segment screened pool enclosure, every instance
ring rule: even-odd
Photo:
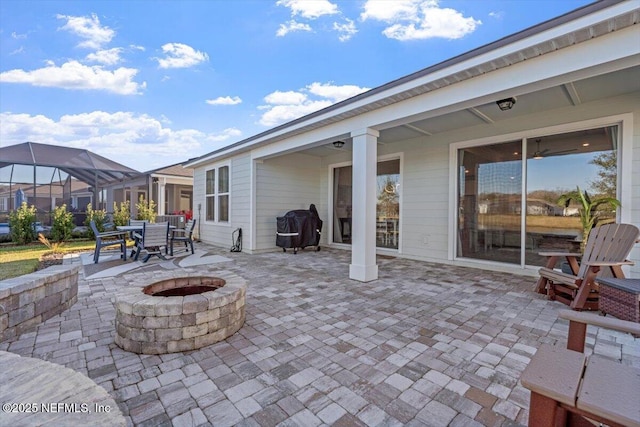
[[[50,215],[54,208],[66,204],[68,210],[74,213],[76,225],[81,225],[84,220],[84,215],[87,205],[91,202],[94,209],[106,208],[103,188],[107,185],[122,181],[140,175],[139,172],[86,150],[73,148],[28,142],[10,146],[0,147],[0,222],[8,222],[8,213],[19,207],[23,201],[36,207],[38,221],[49,226],[51,220]]]

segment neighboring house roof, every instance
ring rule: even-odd
[[[602,0],[588,5],[450,59],[408,75],[310,114],[304,116],[186,162],[184,166],[191,167],[229,155],[278,141],[351,118],[434,91],[565,48],[636,24],[638,17],[637,7],[627,0]],[[623,3],[629,3],[636,10],[630,12],[628,7],[623,7],[619,10],[612,9],[598,18],[597,22],[589,20],[588,16]]]
[[[145,174],[160,175],[167,175],[184,177],[188,177],[193,178],[193,168],[187,168],[183,167],[183,163],[176,164],[160,168],[145,172]]]
[[[29,142],[0,148],[0,168],[15,164],[41,166],[57,168],[78,179],[88,184],[101,186],[139,175],[139,172],[87,150]]]

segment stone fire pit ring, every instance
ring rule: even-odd
[[[237,332],[244,323],[245,313],[246,281],[237,275],[226,272],[216,272],[215,276],[198,273],[185,274],[183,270],[161,278],[150,276],[146,284],[139,279],[129,287],[118,292],[115,297],[116,318],[115,322],[116,330],[115,343],[124,350],[140,354],[162,354],[195,350],[223,340]],[[159,296],[168,293],[180,296]]]

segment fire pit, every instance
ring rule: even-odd
[[[185,276],[183,272],[152,283],[143,283],[143,288],[132,287],[116,294],[116,332],[115,343],[125,350],[141,354],[162,354],[199,349],[225,339],[238,331],[245,321],[245,303],[246,285],[245,280],[236,275],[225,273],[215,277],[199,275]]]

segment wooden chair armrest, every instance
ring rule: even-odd
[[[597,326],[603,328],[632,334],[636,336],[640,336],[640,323],[633,322],[614,318],[601,316],[597,314],[563,309],[559,311],[559,317],[570,321],[568,337],[567,348],[575,351],[584,352],[584,344],[586,336],[587,325]]]
[[[556,252],[540,252],[537,254],[541,256],[552,257],[552,256],[559,257],[574,257],[579,258],[577,257],[582,257],[582,253],[576,253]]]
[[[591,261],[585,262],[585,265],[591,266],[606,267],[614,266],[629,265],[634,265],[634,262],[626,260],[627,261],[615,262],[611,262]]]

